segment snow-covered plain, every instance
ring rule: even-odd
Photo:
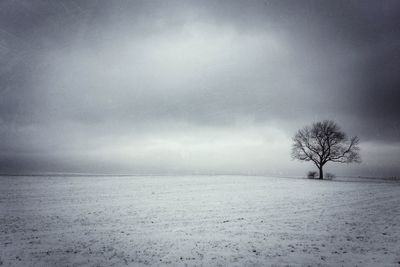
[[[391,266],[400,266],[400,183],[395,181],[331,181],[262,177],[231,176],[95,177],[64,177],[60,176],[38,177],[5,177],[0,177],[0,264],[4,266],[54,266],[187,265],[220,266],[268,265]]]

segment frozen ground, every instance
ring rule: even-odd
[[[0,263],[4,266],[75,266],[166,265],[242,266],[265,265],[396,266],[400,266],[400,182],[390,181],[381,182],[371,181],[321,181],[302,179],[231,176],[195,176],[191,177],[0,177]]]

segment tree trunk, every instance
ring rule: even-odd
[[[319,179],[323,179],[323,168],[322,165],[319,169]]]

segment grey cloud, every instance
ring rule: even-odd
[[[400,140],[399,76],[399,19],[400,7],[398,1],[251,1],[57,1],[3,1],[0,5],[0,57],[3,63],[0,69],[0,127],[1,169],[8,170],[33,169],[38,171],[54,151],[61,153],[48,168],[63,171],[80,169],[84,172],[86,165],[103,172],[94,159],[85,159],[83,152],[102,145],[100,141],[112,137],[116,139],[129,133],[138,140],[169,128],[178,133],[181,123],[196,128],[228,128],[247,120],[257,126],[270,125],[283,130],[288,137],[299,127],[311,121],[328,118],[336,120],[351,134],[357,134],[365,141],[397,145]],[[124,169],[116,162],[107,164],[110,170]],[[168,170],[168,163],[160,162],[160,172]],[[146,163],[142,164],[135,169],[146,169]]]

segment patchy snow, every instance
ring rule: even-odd
[[[219,265],[223,266],[264,265],[295,265],[400,266],[400,183],[395,181],[324,181],[300,179],[237,176],[147,177],[54,177],[0,177],[0,263],[4,266],[49,266],[162,265]]]

